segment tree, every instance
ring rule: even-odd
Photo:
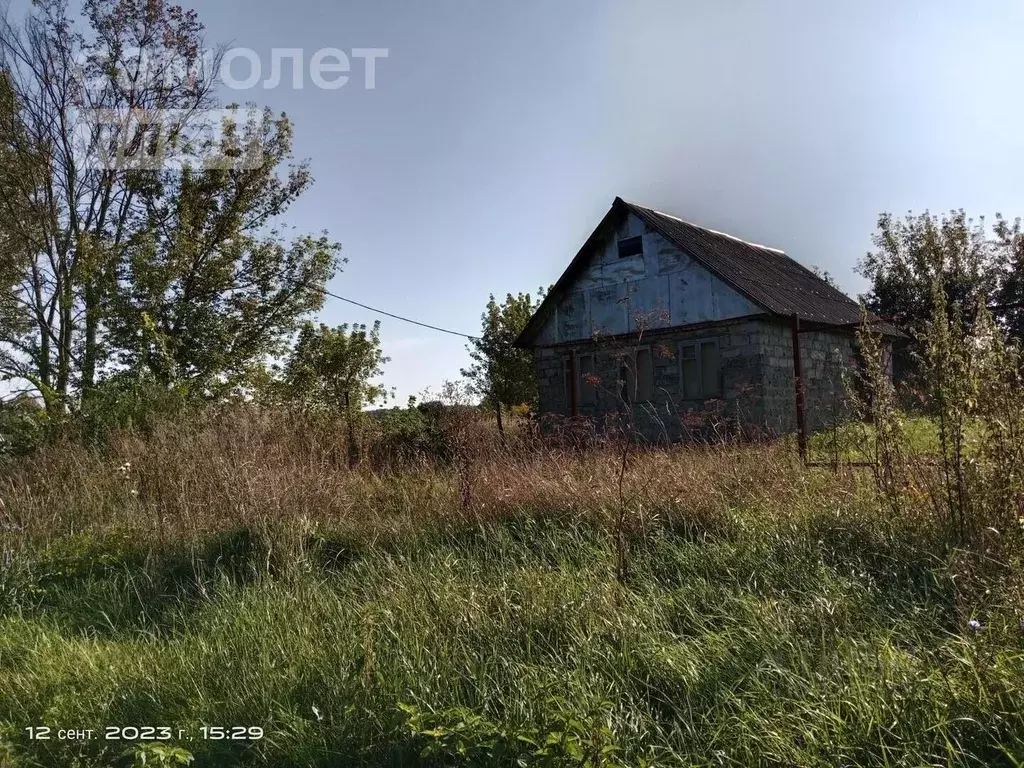
[[[291,123],[265,114],[243,120],[228,112],[220,136],[209,137],[200,130],[210,126],[220,51],[207,55],[197,14],[162,0],[83,0],[81,25],[69,16],[69,0],[36,0],[24,26],[0,19],[0,70],[6,75],[10,94],[0,94],[15,116],[0,125],[4,155],[21,173],[0,175],[0,224],[12,274],[0,274],[15,312],[0,311],[0,378],[25,381],[42,393],[48,407],[63,410],[90,395],[102,377],[135,367],[168,384],[186,383],[196,392],[237,377],[261,358],[276,351],[306,313],[321,306],[324,286],[338,265],[338,246],[325,238],[301,237],[286,243],[273,222],[310,184],[308,170],[301,164],[279,180],[277,168],[291,157]]]
[[[1001,282],[1002,250],[998,241],[990,236],[983,217],[976,221],[967,217],[962,209],[941,217],[929,213],[909,214],[900,220],[887,213],[879,217],[877,231],[872,239],[875,250],[868,252],[858,265],[858,272],[872,282],[869,291],[861,297],[869,310],[913,331],[922,331],[933,315],[934,299],[932,287],[940,277],[948,311],[958,310],[963,318],[974,317],[979,302],[992,303]]]
[[[293,167],[284,181],[274,171],[291,157],[291,126],[285,117],[275,119],[266,110],[257,123],[247,126],[248,140],[264,158],[254,167],[224,169],[219,162],[200,170],[185,169],[153,187],[139,190],[144,222],[137,237],[126,245],[110,295],[109,336],[123,366],[147,370],[161,382],[233,386],[269,355],[283,353],[288,336],[298,329],[302,317],[323,305],[323,288],[337,268],[339,245],[330,241],[326,233],[317,238],[305,235],[287,243],[276,230],[264,231],[265,224],[283,212],[311,184],[306,166]],[[228,124],[221,152],[230,151],[236,126]]]
[[[294,347],[286,361],[280,386],[284,399],[299,403],[311,410],[325,412],[358,411],[365,405],[372,405],[379,400],[386,401],[388,393],[381,385],[372,383],[372,379],[381,375],[383,366],[391,360],[383,355],[380,338],[380,321],[368,330],[366,325],[342,325],[332,328],[326,325],[305,324],[300,331]]]
[[[995,230],[1003,255],[1002,260],[1004,272],[999,289],[995,297],[994,317],[1011,338],[1019,341],[1024,340],[1024,236],[1021,219],[1017,218],[1011,222],[998,215]]]
[[[23,285],[26,275],[36,268],[29,255],[39,242],[44,212],[42,204],[37,194],[41,167],[41,156],[32,150],[26,127],[22,121],[19,101],[7,72],[0,71],[0,374],[4,379],[20,379],[22,392],[38,392],[45,397],[50,394],[48,366],[42,364],[41,344],[44,350],[50,343],[49,337],[33,338],[32,333],[36,320]]]
[[[382,354],[378,320],[368,333],[366,325],[355,324],[351,328],[346,324],[332,328],[322,325],[305,324],[286,363],[280,389],[285,401],[297,402],[307,409],[331,415],[344,412],[348,427],[349,464],[354,467],[360,458],[354,425],[355,414],[365,405],[388,399],[386,389],[370,381],[382,373],[382,367],[390,360]]]
[[[543,299],[545,290],[539,289],[536,300],[528,293],[508,294],[504,302],[499,304],[492,293],[482,317],[482,336],[473,339],[467,348],[473,363],[469,368],[461,370],[461,375],[468,379],[472,393],[480,397],[485,405],[498,409],[499,415],[501,405],[537,404],[538,392],[531,350],[514,348],[514,341],[524,329]]]

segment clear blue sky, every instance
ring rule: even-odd
[[[351,262],[330,288],[358,301],[469,333],[476,332],[487,295],[530,290],[555,281],[617,194],[785,251],[796,259],[828,269],[850,294],[865,288],[852,267],[866,250],[879,212],[963,207],[973,214],[1024,214],[1024,136],[1019,84],[1024,67],[1024,5],[1017,2],[723,0],[288,0],[183,0],[198,10],[211,39],[256,49],[268,70],[271,48],[322,48],[384,47],[391,53],[378,63],[376,89],[366,90],[354,83],[333,92],[283,85],[232,94],[285,111],[295,120],[297,155],[310,159],[317,184],[287,219],[301,230],[330,230]],[[400,400],[454,377],[467,361],[463,341],[385,318],[386,385],[396,387]],[[321,317],[326,323],[373,322],[373,314],[330,300]]]

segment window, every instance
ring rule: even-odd
[[[625,258],[635,256],[642,255],[643,249],[642,236],[637,236],[618,241],[618,252],[619,258]]]
[[[654,393],[654,370],[652,353],[648,347],[637,351],[636,358],[636,396],[639,401],[649,401],[653,399]]]
[[[595,379],[596,374],[595,369],[595,359],[593,355],[584,355],[579,358],[579,381],[580,405],[585,406],[592,406],[596,404],[597,396],[597,385]]]
[[[683,344],[680,354],[683,399],[696,399],[700,397],[701,389],[700,363],[697,357],[697,345],[691,344]]]
[[[716,340],[704,340],[680,345],[680,358],[683,399],[696,400],[717,397],[720,393],[720,372],[718,344]]]
[[[717,342],[711,341],[700,343],[701,357],[701,375],[702,393],[705,398],[719,395],[719,359]]]
[[[572,415],[572,396],[571,359],[567,357],[563,359],[563,390],[566,415]]]
[[[620,380],[622,384],[621,396],[624,401],[631,403],[635,401],[644,402],[652,400],[654,395],[654,371],[652,354],[650,348],[643,348],[638,350],[631,360],[624,361],[620,368]]]

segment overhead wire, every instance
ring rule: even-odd
[[[372,312],[418,326],[444,333],[472,340],[478,339],[478,337],[415,320],[376,308],[336,294],[326,289],[319,289],[323,294],[332,298],[354,305]]]

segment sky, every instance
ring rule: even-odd
[[[785,249],[796,260],[828,270],[850,295],[865,290],[854,266],[867,249],[879,213],[965,208],[971,215],[1024,214],[1024,115],[1018,85],[1024,66],[1024,5],[1018,2],[755,0],[184,0],[207,26],[207,40],[256,50],[267,80],[274,48],[301,48],[307,69],[302,89],[293,87],[289,64],[278,87],[225,92],[225,98],[284,110],[295,123],[295,155],[309,160],[316,183],[284,219],[300,231],[329,231],[350,261],[329,286],[333,292],[388,311],[469,334],[477,332],[488,295],[533,291],[556,280],[618,195],[745,239]],[[386,386],[395,390],[398,403],[457,376],[468,361],[465,340],[381,317]],[[351,80],[340,90],[323,90],[312,85],[307,68],[315,51],[324,48],[387,48],[387,58],[377,59],[375,88],[365,88],[361,61],[352,60]],[[371,313],[329,298],[319,319],[331,324],[375,321]]]

